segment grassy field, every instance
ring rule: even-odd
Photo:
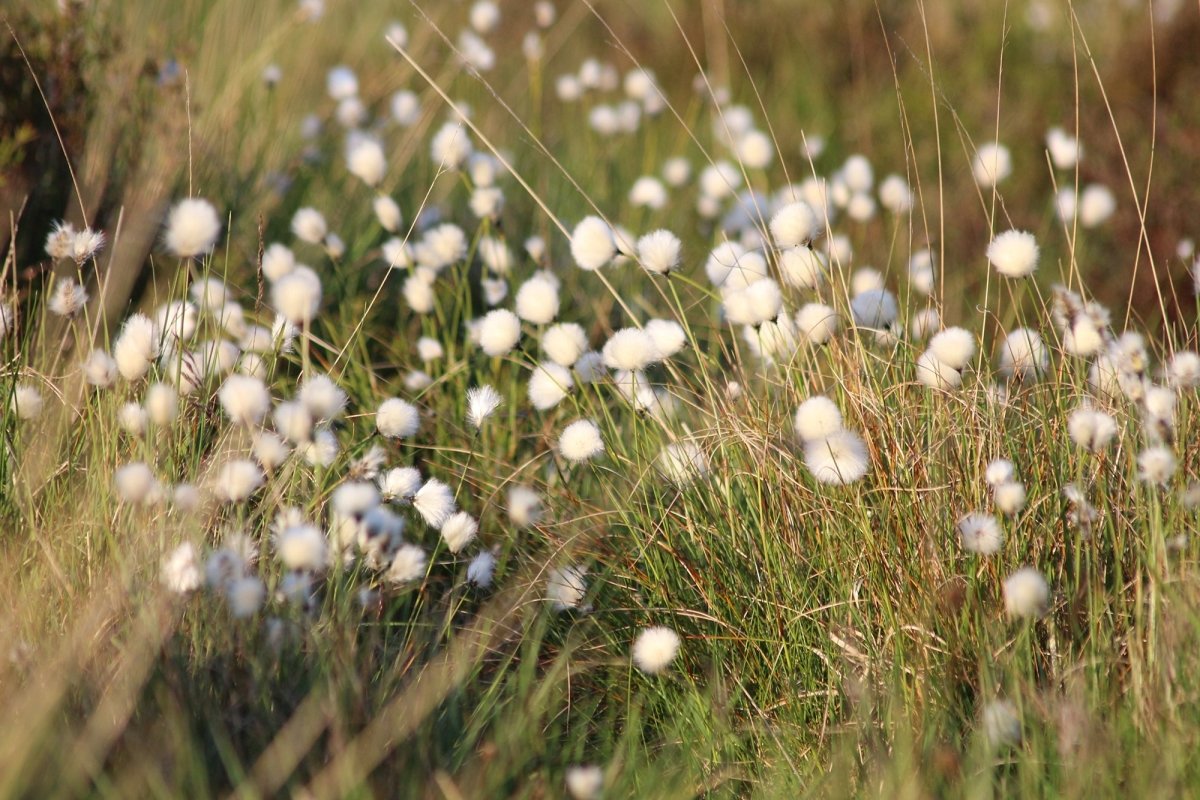
[[[339,0],[19,0],[0,10],[0,408],[0,646],[0,797],[1190,797],[1200,788],[1200,588],[1196,222],[1200,6],[1183,2],[737,2],[367,3]]]

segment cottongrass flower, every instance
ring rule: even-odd
[[[1177,463],[1175,456],[1170,449],[1164,446],[1153,446],[1145,449],[1138,455],[1137,459],[1139,479],[1152,485],[1165,486],[1170,480],[1176,471]]]
[[[335,434],[327,429],[317,430],[310,440],[299,446],[298,450],[307,463],[315,467],[327,468],[332,465],[340,453],[341,447]]]
[[[1034,236],[1028,232],[1016,230],[1009,230],[996,235],[987,246],[987,258],[999,274],[1012,278],[1021,278],[1031,275],[1038,267],[1039,249]]]
[[[828,305],[814,302],[806,304],[797,311],[795,320],[798,333],[810,343],[816,345],[823,345],[829,342],[837,333],[839,326],[839,318],[836,311]]]
[[[708,458],[699,446],[691,442],[681,442],[666,445],[660,453],[655,462],[655,467],[662,477],[677,487],[681,488],[697,480],[707,477],[710,470]]]
[[[915,377],[918,382],[930,388],[947,391],[959,388],[962,383],[962,373],[960,369],[956,369],[940,360],[933,351],[926,351],[919,356],[915,364]]]
[[[950,327],[939,332],[930,339],[929,350],[936,356],[938,360],[957,370],[963,370],[975,355],[976,350],[975,337],[968,331],[959,327]]]
[[[541,339],[541,348],[551,362],[567,367],[572,367],[588,349],[588,342],[586,333],[582,327],[575,323],[558,323],[545,330]]]
[[[218,393],[218,399],[225,413],[234,424],[250,427],[260,425],[270,409],[270,394],[261,379],[243,375],[231,375],[224,382]]]
[[[653,675],[663,672],[678,655],[681,641],[679,635],[669,627],[655,626],[643,630],[636,639],[632,648],[632,659],[634,664],[645,673]]]
[[[859,327],[875,330],[883,330],[888,328],[896,322],[899,312],[898,305],[894,295],[890,291],[880,288],[874,288],[854,296],[850,303],[850,308],[855,324]]]
[[[821,230],[821,219],[809,204],[803,201],[795,201],[782,206],[772,217],[769,224],[769,229],[777,246],[781,248],[789,248],[806,245],[818,236]]]
[[[566,770],[565,780],[567,791],[572,800],[597,800],[600,796],[604,782],[603,770],[597,765],[573,765]]]
[[[455,511],[455,503],[453,491],[448,485],[434,478],[430,478],[424,484],[414,495],[412,501],[413,507],[431,528],[440,529],[445,522]]]
[[[1006,699],[999,699],[988,703],[983,709],[981,715],[981,725],[985,736],[991,745],[995,747],[1004,746],[1015,746],[1020,744],[1022,737],[1021,721],[1016,706],[1010,701]]]
[[[49,310],[56,315],[69,318],[77,315],[84,308],[90,296],[81,284],[70,278],[60,278],[55,281],[54,291],[48,303]]]
[[[396,232],[402,223],[402,214],[399,206],[394,199],[389,196],[380,194],[373,200],[373,210],[377,219],[382,227],[390,233]]]
[[[998,510],[1008,516],[1012,516],[1020,512],[1026,504],[1026,489],[1022,483],[1015,481],[1008,481],[993,488],[993,499]]]
[[[506,309],[497,309],[487,313],[481,320],[479,330],[479,343],[481,348],[487,355],[495,357],[506,355],[516,346],[521,334],[520,321],[516,314]]]
[[[275,545],[277,558],[289,571],[322,572],[328,563],[328,543],[324,532],[319,528],[311,524],[302,523],[285,527],[277,537]]]
[[[1046,370],[1048,363],[1048,350],[1038,332],[1028,328],[1018,328],[1007,335],[1000,348],[998,367],[1001,374],[1009,379],[1026,380],[1035,378]]]
[[[480,429],[485,421],[495,413],[502,403],[502,399],[499,393],[490,385],[483,385],[467,390],[467,419],[474,428]]]
[[[319,310],[323,295],[323,289],[320,279],[309,269],[296,268],[276,281],[271,288],[271,305],[280,314],[291,323],[298,326],[307,324],[315,318]]]
[[[1011,460],[1003,458],[996,458],[989,462],[985,471],[985,480],[990,487],[995,487],[1008,482],[1015,480],[1015,467]]]
[[[659,319],[651,319],[646,322],[643,329],[651,338],[661,358],[666,359],[675,355],[685,346],[687,339],[687,335],[682,325],[673,320]]]
[[[680,261],[681,243],[678,237],[668,230],[660,229],[647,234],[639,238],[636,245],[638,261],[645,270],[651,273],[665,275],[678,266]]]
[[[985,143],[978,148],[972,163],[972,173],[978,185],[983,188],[992,188],[1010,176],[1012,172],[1012,161],[1010,152],[1006,146],[998,143]]]
[[[616,254],[616,245],[611,227],[597,216],[588,216],[576,225],[571,235],[570,248],[573,259],[580,268],[587,271],[596,271],[611,261]]]
[[[261,608],[265,600],[266,588],[262,580],[255,576],[247,576],[233,580],[225,586],[224,595],[232,616],[236,619],[246,619],[257,613]]]
[[[378,140],[369,136],[360,135],[348,137],[346,149],[346,157],[347,167],[350,172],[369,186],[374,187],[378,185],[385,175],[387,166],[386,159],[382,145]]]
[[[430,144],[430,150],[433,161],[448,170],[456,170],[463,166],[474,151],[466,126],[460,122],[448,121],[433,135]]]
[[[579,566],[568,566],[560,568],[552,568],[547,575],[546,596],[553,610],[561,612],[570,609],[578,608],[585,597],[587,589],[586,576],[587,572],[586,568]]]
[[[820,439],[807,441],[804,448],[804,457],[805,465],[817,481],[831,485],[846,485],[861,479],[868,470],[870,462],[866,443],[858,434],[847,430],[840,430]]]
[[[588,461],[604,453],[605,447],[599,428],[592,420],[582,419],[573,422],[566,426],[560,435],[558,446],[560,454],[571,463],[576,464]]]
[[[478,532],[478,522],[467,512],[459,511],[449,516],[443,523],[440,529],[440,534],[449,551],[454,554],[460,553],[469,543],[475,539]]]
[[[956,528],[964,551],[980,555],[991,555],[997,553],[1003,545],[1004,536],[999,523],[994,516],[979,512],[974,512],[964,515],[957,523]]]
[[[306,378],[300,385],[296,397],[317,421],[332,421],[344,412],[348,399],[346,393],[326,374],[316,374]]]
[[[158,482],[149,466],[142,462],[132,462],[119,467],[114,474],[114,486],[117,496],[122,502],[132,504],[149,504],[155,500],[160,491]]]
[[[161,382],[156,382],[147,387],[143,403],[151,422],[158,427],[167,427],[175,421],[179,413],[179,394],[170,386]]]
[[[797,288],[810,290],[819,288],[824,281],[826,269],[825,259],[822,255],[806,246],[798,246],[785,249],[778,255],[778,266],[781,278],[786,285]]]
[[[313,415],[305,405],[298,401],[286,401],[278,404],[274,410],[272,416],[276,431],[287,440],[295,444],[301,444],[309,441],[314,425]]]
[[[149,423],[148,414],[142,406],[134,402],[130,402],[122,405],[119,409],[117,415],[118,424],[125,432],[134,437],[140,437],[144,435]]]
[[[377,429],[381,435],[393,439],[409,438],[416,433],[420,425],[420,415],[416,407],[410,403],[401,399],[392,397],[385,400],[379,406],[375,416]]]
[[[467,580],[480,588],[487,588],[491,586],[493,580],[496,563],[496,556],[490,551],[485,550],[477,554],[470,562],[467,569]]]
[[[839,409],[828,397],[817,395],[802,402],[797,408],[794,414],[794,425],[796,433],[803,442],[821,440],[843,429],[843,418]]]
[[[1200,355],[1191,351],[1178,351],[1171,357],[1167,369],[1167,377],[1170,384],[1176,388],[1185,389],[1195,388],[1200,385]]]
[[[1072,440],[1077,446],[1092,452],[1098,452],[1106,448],[1117,434],[1117,424],[1113,417],[1102,411],[1087,407],[1083,407],[1072,412],[1067,420],[1067,429]]]
[[[541,275],[535,275],[520,286],[515,297],[515,310],[518,317],[533,324],[542,325],[552,322],[558,313],[560,304],[558,286],[552,281]]]
[[[652,337],[642,329],[634,328],[624,328],[615,332],[607,341],[601,351],[604,365],[611,369],[620,370],[637,371],[659,361],[662,357]]]
[[[756,281],[742,289],[726,291],[723,307],[727,321],[736,325],[748,325],[756,327],[774,318],[780,313],[783,303],[782,294],[778,284],[774,280],[764,278]]]
[[[382,499],[394,502],[399,501],[403,502],[410,501],[422,487],[422,478],[419,470],[413,467],[396,467],[385,472],[379,479],[379,488]]]
[[[1101,184],[1090,184],[1083,189],[1079,201],[1079,215],[1080,225],[1085,228],[1093,228],[1097,227],[1109,219],[1116,210],[1116,198],[1108,187]]]
[[[906,180],[899,175],[894,174],[886,176],[879,186],[879,196],[881,204],[892,214],[899,215],[907,213],[912,209],[914,200],[913,193]]]
[[[569,394],[575,383],[570,371],[566,368],[550,362],[541,362],[533,368],[528,385],[528,396],[532,405],[539,411],[545,411],[555,407]]]
[[[203,576],[195,546],[189,542],[184,542],[162,558],[160,569],[160,581],[167,590],[176,594],[188,594],[199,588],[203,583]]]
[[[317,209],[310,207],[302,207],[295,212],[291,221],[291,231],[300,240],[310,244],[321,244],[329,231],[324,215]]]
[[[519,528],[526,528],[538,524],[541,520],[544,512],[542,498],[538,492],[527,486],[518,484],[510,489],[507,496],[507,513],[510,521]]]
[[[199,198],[188,198],[177,203],[171,210],[168,217],[164,241],[168,249],[175,255],[181,258],[189,258],[205,254],[213,248],[221,230],[221,221],[214,206],[206,200]]]
[[[113,347],[113,356],[120,374],[128,381],[135,381],[144,377],[159,354],[159,336],[154,322],[143,314],[137,313],[127,318]]]
[[[379,505],[380,497],[378,490],[375,486],[364,481],[348,481],[338,486],[331,495],[330,504],[335,514],[344,518],[360,519],[369,511]]]
[[[1006,612],[1010,618],[1036,618],[1044,615],[1048,609],[1050,597],[1049,586],[1044,576],[1037,570],[1031,567],[1022,567],[1003,581],[1003,593]]]
[[[11,401],[12,412],[22,421],[29,421],[37,418],[42,413],[44,402],[41,392],[31,384],[20,384],[14,389]]]
[[[244,501],[264,484],[264,476],[258,464],[250,460],[238,459],[223,465],[216,475],[214,485],[214,495],[220,500],[226,503],[234,503]]]
[[[1082,154],[1082,147],[1077,138],[1068,134],[1063,128],[1055,126],[1049,129],[1046,134],[1045,143],[1055,169],[1064,170],[1071,170],[1076,166]]]

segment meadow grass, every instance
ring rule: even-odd
[[[1196,7],[1038,3],[670,4],[561,3],[544,26],[530,3],[473,4],[111,1],[6,9],[0,149],[5,208],[3,409],[0,660],[0,796],[276,796],[607,797],[1189,796],[1196,791],[1198,614],[1195,312],[1183,173],[1196,159],[1183,132],[1199,112],[1177,89]],[[386,497],[390,470],[408,466],[444,484],[479,532],[463,544],[412,494]],[[99,252],[56,259],[46,239],[57,221],[107,234]],[[548,328],[578,323],[589,355],[550,369]],[[660,228],[679,237],[679,265],[656,275],[637,239]],[[993,188],[972,165],[992,142],[1006,145],[1014,166]],[[1040,249],[1030,276],[1020,248],[994,256],[988,244],[1006,230],[1028,230]],[[1045,131],[1055,125],[1083,144],[1077,164],[1056,167]],[[838,331],[822,342],[795,314],[820,301],[838,317]],[[563,429],[579,419],[594,422],[603,452],[559,445]],[[790,279],[785,250],[821,261],[817,286]],[[415,433],[376,413],[390,396],[417,409]],[[1114,429],[1081,445],[1079,408],[1098,410]],[[629,199],[642,176],[667,182],[660,208]],[[472,423],[468,392],[492,386],[501,404]],[[780,214],[798,201],[816,223],[796,240]],[[912,193],[911,209],[886,210],[886,175]],[[149,315],[148,355],[131,357],[135,313]],[[185,197],[208,202],[219,232],[195,214],[173,215]],[[82,366],[94,347],[116,359],[101,381]],[[75,279],[89,297],[65,315],[57,293]],[[805,416],[802,402],[826,396],[842,420]],[[304,242],[301,209],[317,209],[329,228]],[[492,309],[521,311],[516,344],[497,344],[508,328]],[[279,461],[264,457],[263,433],[293,437]],[[387,162],[377,177],[357,144],[379,142]],[[399,121],[391,98],[409,89],[420,111]],[[402,218],[385,231],[377,197],[393,198]],[[564,101],[563,76],[603,85]],[[663,168],[682,155],[691,174],[670,186]],[[308,428],[293,436],[278,410],[288,402]],[[246,460],[259,484],[231,480],[226,467]],[[582,242],[576,225],[594,216],[601,241]],[[960,534],[969,514],[985,515],[979,540]],[[278,266],[278,242],[312,273]],[[1055,213],[1061,189],[1077,199],[1078,215]],[[653,319],[673,352],[637,333]],[[1023,347],[1025,327],[1045,341],[1044,357]],[[479,210],[493,187],[504,197],[498,215]],[[446,154],[466,141],[475,157],[460,164]],[[346,401],[314,387],[329,376]],[[598,245],[601,269],[580,269]]]

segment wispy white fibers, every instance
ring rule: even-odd
[[[467,418],[473,427],[480,429],[485,421],[498,409],[502,402],[502,398],[496,390],[490,385],[484,385],[467,390]]]
[[[678,237],[668,230],[657,230],[640,237],[637,242],[637,258],[642,267],[649,272],[657,274],[667,274],[679,265],[681,249],[681,243]]]
[[[664,671],[677,656],[680,648],[680,638],[674,630],[664,626],[655,626],[643,630],[634,641],[632,649],[632,659],[634,664],[645,673],[653,675]]]
[[[474,540],[478,532],[478,522],[468,513],[460,511],[449,516],[443,523],[440,530],[441,537],[450,552],[456,554],[461,552],[470,542]]]
[[[821,439],[815,439],[806,443],[804,449],[805,465],[819,482],[834,485],[843,485],[852,483],[862,478],[868,470],[870,462],[866,444],[860,436],[852,431],[842,430],[833,433]]]
[[[520,321],[516,314],[506,309],[496,309],[486,314],[480,322],[479,331],[479,343],[482,350],[489,356],[502,356],[511,352],[519,340],[521,334]]]
[[[576,225],[571,237],[570,248],[573,259],[580,268],[587,271],[598,270],[611,261],[616,254],[616,246],[611,227],[599,217],[588,216]]]
[[[1005,579],[1002,587],[1006,612],[1012,618],[1030,618],[1042,616],[1048,609],[1050,598],[1049,586],[1044,576],[1037,570],[1031,567],[1023,567]]]
[[[568,461],[575,463],[579,463],[591,460],[602,454],[605,449],[604,443],[599,429],[594,421],[583,419],[574,421],[565,427],[559,437],[558,448],[561,455]]]
[[[169,213],[164,236],[164,242],[169,250],[178,257],[186,258],[201,255],[211,250],[215,244],[221,229],[221,221],[213,205],[209,202],[200,198],[188,198],[177,203]]]
[[[990,555],[998,552],[1003,544],[1004,538],[1003,533],[996,518],[988,514],[973,512],[962,517],[956,525],[963,549],[967,552],[982,555]]]
[[[1029,276],[1036,270],[1039,256],[1039,249],[1033,234],[1024,231],[1008,230],[996,235],[989,244],[987,250],[987,258],[999,274],[1012,278],[1019,278]]]
[[[455,504],[453,492],[448,485],[431,477],[415,494],[412,501],[413,507],[431,528],[439,529],[455,510]]]
[[[376,427],[380,434],[388,438],[398,439],[412,437],[420,427],[420,416],[417,408],[410,403],[401,399],[392,397],[384,400],[380,405],[376,413]]]

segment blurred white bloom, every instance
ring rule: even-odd
[[[352,69],[344,65],[338,65],[329,70],[326,77],[326,86],[329,97],[337,102],[357,95],[359,90],[358,81],[356,76]]]
[[[516,314],[506,309],[497,309],[491,311],[482,318],[479,333],[479,341],[481,349],[488,355],[493,357],[507,355],[516,345],[521,336],[520,321]]]
[[[175,256],[186,258],[201,255],[211,250],[215,244],[221,229],[221,221],[214,206],[207,201],[199,198],[188,198],[177,203],[171,210],[168,216],[164,240],[167,247]]]
[[[187,594],[202,586],[203,578],[196,548],[190,543],[183,543],[162,558],[160,573],[160,580],[165,588],[176,594]]]
[[[817,395],[806,400],[797,407],[794,416],[794,428],[802,442],[818,441],[843,430],[843,418],[839,409],[828,397]]]
[[[516,485],[509,490],[507,498],[507,510],[510,521],[517,526],[523,528],[538,524],[543,516],[542,499],[537,492],[528,486]]]
[[[649,272],[657,274],[666,274],[679,265],[681,244],[678,237],[668,230],[656,230],[639,238],[636,247],[638,260],[642,267]]]
[[[224,502],[235,503],[246,499],[264,484],[264,475],[256,463],[250,460],[238,459],[229,462],[222,466],[216,475],[213,490],[216,497]]]
[[[119,467],[114,474],[114,485],[116,493],[122,502],[133,504],[152,503],[159,490],[158,482],[149,466],[142,462],[132,462]]]
[[[1084,188],[1080,196],[1078,205],[1080,225],[1085,228],[1093,228],[1098,226],[1109,219],[1116,210],[1116,200],[1111,190],[1106,186],[1099,184],[1090,184]]]
[[[261,380],[249,376],[233,375],[226,379],[218,393],[218,399],[226,414],[235,425],[256,426],[260,424],[270,409],[270,394]]]
[[[577,265],[582,269],[592,271],[602,268],[616,255],[616,245],[611,227],[599,217],[589,216],[576,225],[571,237],[570,251]]]
[[[996,518],[990,515],[978,512],[973,512],[961,517],[956,526],[963,549],[967,552],[982,555],[991,555],[997,553],[1003,545],[1004,538],[1003,533]]]
[[[450,552],[456,554],[461,552],[476,537],[478,530],[478,523],[472,516],[465,512],[460,511],[449,516],[443,523],[440,530],[441,537]]]
[[[267,280],[273,282],[278,280],[293,270],[296,266],[295,257],[291,249],[281,243],[273,243],[265,249],[262,259],[262,271]]]
[[[1082,407],[1072,412],[1067,421],[1068,433],[1076,445],[1093,452],[1097,452],[1107,447],[1117,433],[1117,426],[1115,420],[1108,413],[1087,407]]]
[[[790,202],[778,210],[771,218],[769,228],[778,247],[785,248],[806,245],[818,236],[821,230],[821,221],[810,205],[803,201]]]
[[[277,557],[288,570],[319,572],[323,570],[328,562],[328,544],[324,532],[319,528],[310,524],[300,523],[284,528],[275,541]]]
[[[981,717],[982,728],[987,739],[994,746],[1015,746],[1020,743],[1022,736],[1021,723],[1016,707],[1011,701],[1002,699],[990,702],[984,707]]]
[[[1021,278],[1032,274],[1037,268],[1039,250],[1034,236],[1029,232],[1010,230],[996,235],[987,247],[987,258],[999,274],[1012,278]]]
[[[115,382],[117,375],[117,365],[114,359],[105,351],[101,349],[93,349],[89,354],[83,365],[84,377],[88,384],[100,388],[107,388]]]
[[[467,390],[467,419],[476,429],[480,429],[485,421],[492,416],[502,403],[502,399],[498,392],[490,385],[483,385]]]
[[[322,244],[328,232],[327,223],[322,213],[313,207],[303,207],[296,211],[291,221],[291,229],[294,235],[302,241],[312,244]]]
[[[573,366],[587,349],[588,343],[586,334],[582,327],[575,323],[559,323],[546,329],[542,336],[541,345],[543,351],[551,362],[567,367]]]
[[[805,465],[819,482],[834,485],[843,485],[853,483],[865,475],[870,465],[869,456],[866,444],[858,434],[847,430],[840,430],[820,439],[809,440],[805,443],[804,452]]]
[[[579,463],[590,460],[604,453],[605,447],[599,428],[592,420],[582,419],[571,423],[564,428],[560,435],[558,446],[560,454],[567,460],[573,463]]]
[[[779,254],[778,263],[781,278],[786,285],[802,289],[816,289],[823,283],[826,267],[824,257],[807,246],[798,246],[785,249]]]
[[[1044,576],[1033,567],[1023,567],[1004,580],[1003,591],[1006,613],[1013,618],[1041,617],[1048,609],[1050,597],[1049,586]]]
[[[545,411],[558,405],[573,388],[574,380],[568,369],[552,362],[542,362],[534,367],[528,385],[528,395],[532,405],[539,411]]]
[[[402,223],[402,212],[394,199],[386,195],[378,195],[373,202],[373,210],[379,223],[386,231],[395,233]]]
[[[1010,176],[1012,172],[1012,164],[1011,155],[1007,147],[998,143],[985,143],[978,148],[972,163],[972,171],[977,184],[983,188],[991,188]]]
[[[435,478],[430,478],[425,483],[414,495],[412,502],[414,508],[431,528],[439,529],[455,510],[455,504],[453,492],[449,486]]]
[[[585,568],[578,566],[569,566],[561,568],[554,568],[549,571],[546,588],[547,599],[555,611],[562,611],[578,607],[584,598],[587,590],[586,577],[587,572]]]
[[[135,381],[144,376],[159,354],[159,337],[155,324],[143,314],[137,313],[127,318],[113,347],[113,356],[119,372],[127,381]]]
[[[833,308],[824,304],[815,302],[804,305],[796,314],[796,325],[798,332],[813,344],[820,345],[825,344],[832,339],[838,329],[839,322],[837,313]]]
[[[1162,446],[1153,446],[1145,449],[1138,456],[1137,461],[1139,470],[1138,477],[1148,483],[1161,486],[1165,486],[1174,474],[1177,466],[1176,458],[1169,448]]]
[[[463,166],[474,150],[466,125],[453,121],[444,124],[431,139],[431,150],[433,161],[446,169],[455,170]]]
[[[378,408],[376,414],[376,426],[380,434],[388,438],[398,439],[412,437],[420,427],[420,416],[416,407],[404,400],[392,397],[383,401]]]
[[[559,312],[559,298],[558,287],[544,277],[535,275],[520,286],[515,297],[515,310],[520,318],[533,324],[542,325],[552,322]]]
[[[1082,148],[1077,138],[1068,134],[1060,127],[1053,127],[1046,133],[1046,145],[1051,157],[1051,161],[1056,169],[1063,170],[1069,170],[1074,168],[1082,155]]]
[[[467,580],[481,588],[487,588],[492,584],[496,562],[495,554],[486,550],[477,554],[468,565],[467,574]]]
[[[994,487],[993,492],[993,498],[997,509],[1002,513],[1009,516],[1017,514],[1024,508],[1026,501],[1026,490],[1022,483],[1014,481],[1009,481]]]
[[[614,333],[603,346],[602,355],[605,366],[618,370],[640,370],[660,360],[661,356],[651,336],[643,330],[636,328],[624,328]]]
[[[1004,377],[1025,380],[1035,378],[1048,368],[1048,351],[1041,337],[1037,332],[1027,328],[1019,328],[1008,334],[1001,346],[999,357],[998,369]]]
[[[379,486],[382,499],[389,501],[407,501],[412,499],[420,489],[422,485],[422,480],[419,470],[413,467],[398,467],[387,471],[379,478]]]
[[[670,628],[663,626],[655,626],[643,630],[635,640],[632,649],[632,661],[642,671],[653,675],[664,671],[677,656],[681,642],[677,633]]]
[[[578,765],[567,768],[565,779],[567,791],[572,800],[596,800],[600,797],[604,779],[603,772],[599,766],[591,765]]]

